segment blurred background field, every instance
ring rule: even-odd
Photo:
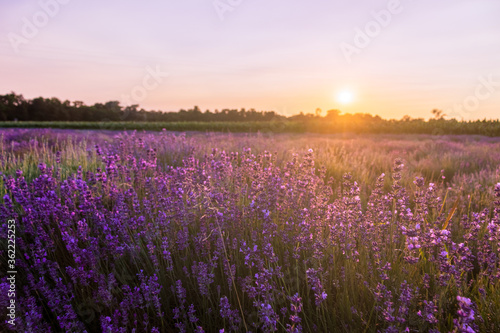
[[[482,206],[491,200],[491,188],[500,178],[500,138],[475,135],[390,135],[345,133],[339,134],[289,133],[227,133],[173,132],[165,131],[157,132],[135,131],[39,129],[24,129],[0,129],[0,150],[2,154],[2,171],[7,174],[14,174],[15,170],[21,169],[28,179],[37,175],[37,163],[42,160],[49,165],[55,162],[57,151],[61,153],[63,175],[70,175],[81,165],[85,171],[95,169],[100,163],[93,152],[95,144],[104,146],[115,141],[126,140],[129,134],[151,140],[160,137],[165,144],[157,148],[158,163],[160,167],[181,165],[182,159],[192,151],[199,158],[211,152],[213,147],[230,152],[241,151],[245,148],[251,148],[256,155],[267,151],[278,154],[278,164],[287,161],[294,154],[302,153],[313,148],[316,166],[326,168],[326,176],[339,181],[344,173],[351,173],[353,177],[360,185],[363,200],[368,197],[370,187],[383,172],[390,176],[393,162],[397,158],[403,158],[405,165],[402,181],[403,186],[411,186],[415,176],[420,176],[431,182],[444,183],[453,192],[470,195],[473,202]],[[390,187],[387,178],[386,190]]]

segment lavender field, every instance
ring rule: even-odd
[[[479,136],[260,134],[82,131],[33,129],[0,129],[1,176],[0,181],[1,258],[0,287],[0,331],[39,332],[500,332],[500,139]],[[8,276],[8,220],[15,220],[16,312],[15,326],[9,325]]]

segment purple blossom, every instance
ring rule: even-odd
[[[99,138],[102,133],[79,138],[76,146],[60,144],[44,147],[41,140],[30,138],[34,155],[27,155],[17,145],[2,155],[0,220],[15,220],[16,237],[15,266],[21,279],[17,285],[18,331],[44,331],[160,332],[164,331],[199,332],[221,329],[226,332],[254,331],[362,331],[375,326],[380,332],[447,331],[467,332],[487,330],[499,326],[492,302],[500,276],[498,253],[500,238],[500,183],[487,190],[486,183],[493,182],[491,171],[480,172],[471,179],[459,172],[444,180],[438,172],[429,179],[424,170],[416,171],[415,156],[420,156],[419,168],[428,162],[426,144],[394,141],[391,147],[370,143],[371,149],[355,155],[367,143],[325,138],[324,145],[312,145],[315,151],[269,153],[266,147],[275,145],[275,137],[259,137],[189,134],[120,132]],[[366,160],[386,149],[405,158],[396,160],[390,178],[375,169],[366,169]],[[0,274],[0,290],[5,296],[11,288],[6,271]],[[487,146],[490,163],[500,160],[494,146]],[[5,241],[11,232],[7,222],[1,222],[0,233]],[[458,143],[462,160],[467,147]],[[5,310],[9,300],[3,297],[0,303]],[[351,173],[343,165],[347,160],[353,169]],[[7,246],[0,253],[8,261]],[[456,292],[460,295],[456,300],[446,296]],[[241,150],[243,143],[256,148]]]

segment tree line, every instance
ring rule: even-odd
[[[340,115],[340,110],[328,110],[323,117],[321,109],[316,109],[315,113],[299,114],[287,117],[278,114],[274,111],[257,111],[253,109],[227,109],[211,111],[207,110],[202,112],[198,106],[186,110],[182,109],[178,111],[147,111],[143,109],[139,109],[139,105],[121,106],[119,101],[109,101],[105,103],[99,103],[89,106],[80,101],[62,101],[57,98],[46,98],[40,97],[32,99],[26,99],[22,96],[13,92],[0,96],[0,121],[78,121],[83,122],[124,121],[159,122],[182,122],[187,121],[210,122],[249,122],[272,121],[284,121],[289,120],[309,123],[321,120],[330,120],[338,122],[381,122],[382,118],[368,114],[348,114]]]
[[[313,113],[302,113],[287,117],[272,111],[266,111],[227,109],[202,112],[197,106],[187,110],[182,109],[176,112],[147,111],[136,105],[122,107],[118,101],[111,101],[88,106],[80,101],[61,101],[56,98],[46,98],[40,97],[29,100],[13,92],[0,97],[0,127],[41,127],[48,126],[66,128],[103,128],[104,124],[111,129],[142,129],[155,130],[165,128],[173,130],[204,130],[245,132],[268,131],[331,133],[348,132],[371,133],[398,133],[407,134],[414,133],[439,135],[450,134],[476,134],[492,136],[500,136],[500,120],[490,120],[459,121],[455,119],[447,119],[441,110],[432,110],[432,118],[427,120],[405,116],[400,120],[387,120],[365,113],[343,114],[338,110],[329,110],[324,113],[320,108]]]
[[[176,112],[150,111],[139,109],[138,104],[124,107],[117,101],[109,101],[105,103],[97,103],[89,106],[80,101],[62,101],[56,98],[46,98],[40,97],[32,99],[27,99],[13,92],[5,95],[0,95],[0,121],[94,121],[98,122],[107,121],[136,121],[159,122],[202,121],[262,121],[281,120],[287,118],[272,111],[257,111],[253,109],[247,110],[227,109],[211,111],[207,110],[203,112],[197,106],[187,110],[182,109]]]

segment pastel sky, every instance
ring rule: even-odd
[[[145,109],[175,111],[197,105],[202,109],[242,108],[274,111],[287,115],[333,109],[351,113],[361,112],[399,119],[405,115],[428,118],[435,107],[460,119],[500,118],[500,0],[345,0],[341,1],[269,0],[169,0],[158,1],[78,0],[0,0],[0,95],[13,91],[29,98],[41,96],[73,101],[80,100],[87,104],[117,100],[123,105],[138,104]],[[149,74],[157,70],[156,80]]]

